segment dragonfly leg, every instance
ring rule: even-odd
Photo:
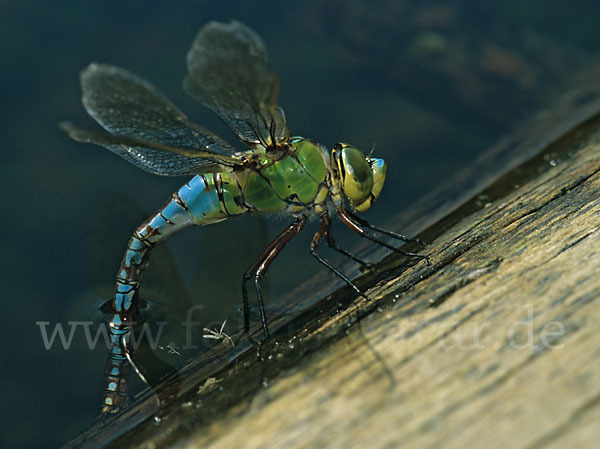
[[[335,274],[347,284],[354,289],[357,294],[370,301],[370,298],[365,294],[349,279],[334,267],[325,259],[317,253],[319,243],[323,236],[330,232],[330,220],[328,214],[323,214],[321,222],[318,230],[313,237],[310,247],[310,252],[316,260]]]
[[[368,270],[372,268],[372,264],[366,262],[358,257],[354,254],[338,246],[335,241],[332,234],[332,227],[330,218],[326,215],[327,226],[324,233],[327,245],[339,253],[347,257],[361,265],[364,269]]]
[[[306,217],[300,217],[293,223],[284,229],[268,246],[253,263],[243,276],[242,281],[243,310],[244,314],[244,329],[247,334],[250,329],[249,308],[246,282],[253,278],[260,310],[263,329],[265,339],[269,339],[269,334],[262,294],[261,280],[264,277],[269,266],[290,240],[300,232],[306,223]]]
[[[337,210],[338,215],[342,222],[361,236],[379,245],[406,256],[421,259],[426,261],[427,265],[431,265],[429,257],[421,254],[409,252],[395,247],[373,236],[362,228],[365,227],[380,232],[404,241],[411,241],[411,240],[400,234],[395,233],[391,231],[383,230],[374,226],[369,224],[367,221],[360,218],[340,206]],[[416,239],[412,241],[417,241]]]
[[[417,238],[410,238],[402,234],[387,230],[373,225],[367,221],[360,217],[347,210],[344,210],[347,216],[351,218],[355,222],[363,226],[375,231],[389,236],[405,242],[413,242],[423,246],[427,245],[423,241]]]

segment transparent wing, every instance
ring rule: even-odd
[[[262,39],[251,29],[236,21],[227,24],[215,22],[208,23],[200,30],[187,55],[188,75],[184,81],[184,90],[192,97],[215,112],[242,141],[251,146],[258,144],[268,147],[285,142],[289,135],[283,109],[277,105],[278,81],[276,74],[268,65],[266,49]]]
[[[184,175],[209,170],[211,166],[242,164],[241,160],[235,156],[235,150],[227,143],[209,131],[190,122],[185,115],[151,84],[123,69],[109,65],[91,64],[81,74],[81,82],[83,94],[82,101],[87,111],[107,132],[98,132],[79,129],[67,122],[60,125],[74,140],[102,145],[138,167],[155,174],[164,175]]]
[[[97,144],[103,146],[131,163],[144,170],[157,175],[170,176],[191,175],[203,172],[211,171],[220,165],[234,166],[241,163],[241,160],[201,152],[165,146],[155,142],[139,139],[116,136],[103,131],[92,131],[81,129],[68,122],[63,122],[58,126],[73,139],[80,142]]]

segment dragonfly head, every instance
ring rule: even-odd
[[[381,192],[385,179],[387,166],[383,159],[372,158],[364,156],[361,151],[354,147],[346,144],[336,144],[332,151],[332,159],[333,163],[337,169],[340,185],[343,192],[353,210],[360,212],[366,211],[375,201]]]

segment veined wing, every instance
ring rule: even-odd
[[[138,167],[155,174],[164,175],[187,175],[209,170],[216,165],[239,165],[243,161],[235,156],[235,151],[231,146],[214,134],[190,122],[182,112],[151,84],[124,69],[109,65],[91,64],[81,74],[81,82],[83,94],[82,101],[87,111],[107,132],[86,131],[75,127],[68,122],[60,125],[74,140],[98,144],[107,148]]]
[[[215,112],[242,141],[251,146],[261,145],[267,147],[285,142],[289,135],[283,109],[277,105],[278,81],[276,74],[268,65],[266,49],[262,39],[251,29],[236,21],[227,24],[215,22],[209,23],[200,30],[187,55],[188,75],[184,81],[184,90],[198,101]]]
[[[141,139],[116,136],[104,131],[93,131],[81,129],[68,122],[63,122],[58,126],[74,140],[85,143],[91,143],[103,146],[133,164],[144,170],[157,175],[170,176],[191,175],[211,171],[220,165],[232,166],[242,164],[242,159],[218,155],[208,152],[204,152],[194,149],[190,149],[171,147],[152,141],[148,141]]]

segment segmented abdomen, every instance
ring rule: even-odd
[[[221,221],[232,215],[236,215],[249,210],[242,205],[241,194],[236,181],[230,173],[211,173],[196,176],[183,186],[168,200],[158,212],[137,228],[130,239],[117,276],[115,293],[112,305],[112,316],[109,322],[111,345],[105,371],[105,390],[102,411],[106,413],[117,412],[127,401],[127,384],[126,379],[129,369],[127,353],[131,353],[128,334],[138,315],[138,296],[139,286],[148,263],[151,249],[176,231],[191,225],[204,225]]]

